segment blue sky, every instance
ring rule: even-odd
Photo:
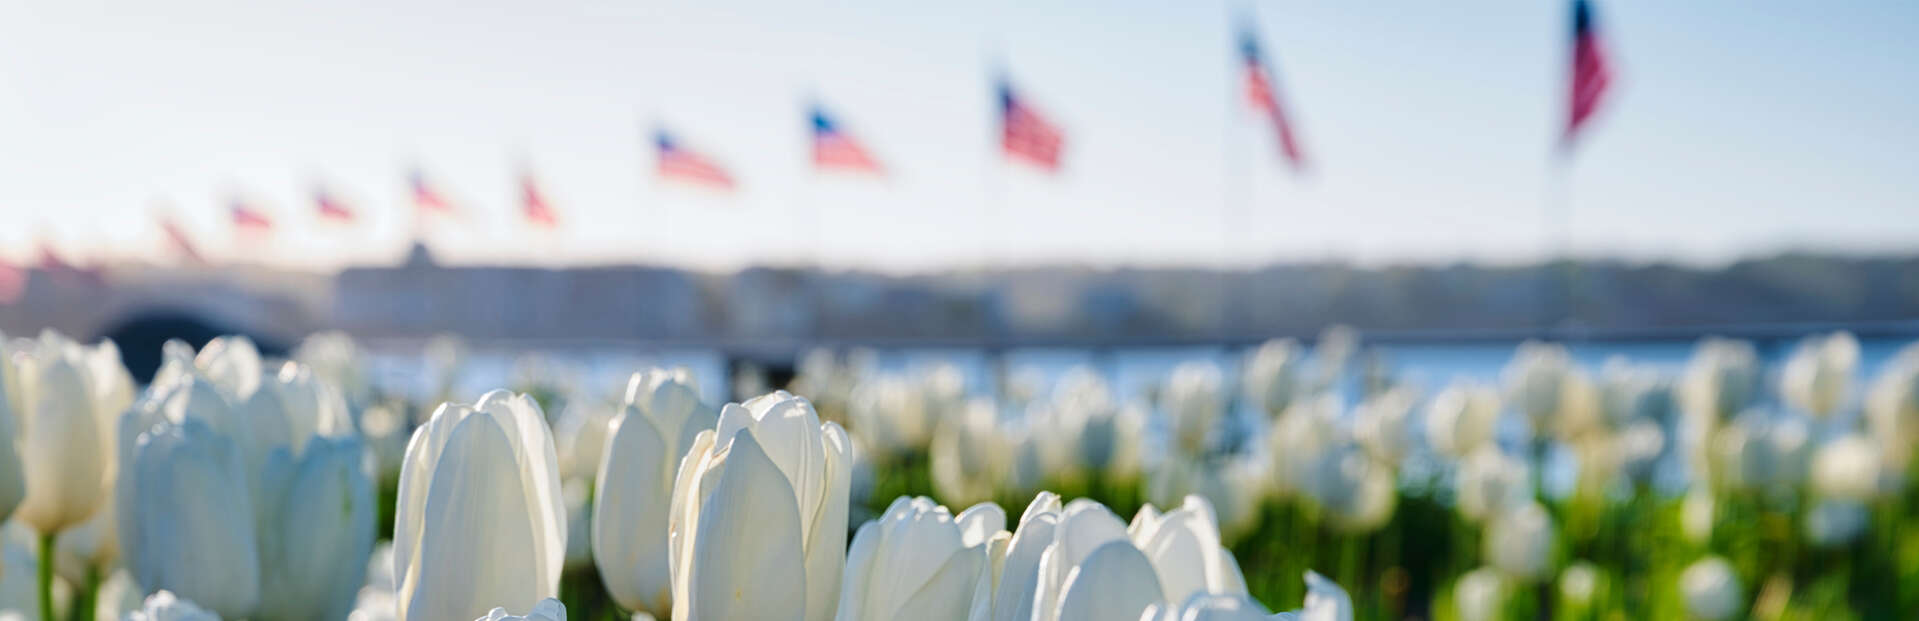
[[[986,2],[925,8],[870,1],[811,6],[756,0],[672,3],[584,2],[176,3],[164,8],[73,3],[7,3],[0,14],[0,257],[24,259],[40,237],[79,257],[165,256],[151,216],[159,204],[175,212],[210,255],[313,268],[388,260],[403,250],[412,231],[402,177],[416,162],[469,208],[463,220],[431,223],[429,242],[449,260],[574,264],[648,259],[717,268],[768,262],[810,262],[900,270],[1027,261],[1071,261],[1103,265],[1345,259],[1365,262],[1526,260],[1559,248],[1547,206],[1566,208],[1572,248],[1581,254],[1708,263],[1791,248],[1902,252],[1919,242],[1919,37],[1919,4],[1893,1],[1832,3],[1606,1],[1596,7],[1619,77],[1573,164],[1556,186],[1549,151],[1562,117],[1567,12],[1563,2]],[[1231,14],[1254,13],[1315,170],[1305,179],[1286,173],[1267,131],[1243,110],[1232,52]],[[989,68],[998,63],[1067,133],[1066,172],[1055,179],[1002,165],[995,149]],[[821,100],[897,174],[885,183],[814,176],[806,167],[805,101]],[[743,190],[725,198],[664,186],[651,178],[645,134],[657,122],[731,167]],[[514,171],[525,161],[539,174],[565,222],[555,233],[528,232],[516,217]],[[225,196],[247,195],[285,224],[271,239],[240,239],[226,226]],[[325,182],[367,214],[355,227],[316,225],[308,192]]]

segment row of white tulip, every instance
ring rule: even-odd
[[[606,591],[629,612],[674,619],[1270,619],[1248,594],[1237,564],[1222,544],[1211,503],[1192,495],[1164,515],[1148,505],[1128,524],[1096,501],[1039,493],[1011,531],[999,506],[982,502],[955,516],[928,498],[903,498],[848,540],[855,443],[837,423],[822,421],[807,400],[780,391],[715,410],[700,401],[685,373],[650,371],[634,375],[622,410],[596,435],[572,436],[567,459],[593,461],[591,518],[569,515],[560,447],[539,405],[527,395],[494,390],[471,404],[444,403],[412,435],[400,463],[391,550],[374,556],[376,466],[358,416],[335,384],[302,363],[269,364],[245,338],[219,338],[198,352],[170,342],[155,380],[138,396],[111,342],[87,348],[50,333],[36,340],[7,343],[0,426],[0,512],[37,533],[26,563],[37,578],[37,608],[7,614],[51,620],[57,607],[74,608],[107,575],[126,587],[100,610],[125,609],[126,619],[565,619],[555,600],[570,541],[587,540]],[[1309,574],[1313,594],[1302,613],[1313,619],[1350,619],[1352,606],[1338,586]]]

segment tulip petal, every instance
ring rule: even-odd
[[[662,616],[670,613],[671,589],[667,544],[670,491],[666,464],[679,462],[666,460],[666,446],[651,420],[636,410],[630,409],[611,422],[611,437],[599,465],[595,486],[591,542],[594,560],[609,594],[626,610],[646,610]]]
[[[558,474],[557,453],[551,432],[537,403],[530,396],[495,389],[480,398],[473,408],[499,418],[500,425],[506,431],[516,456],[521,460],[519,470],[523,488],[529,499],[533,527],[539,535],[535,540],[542,548],[537,556],[539,583],[547,593],[557,593],[566,546],[566,511]]]
[[[1157,575],[1150,561],[1126,540],[1109,540],[1091,552],[1067,577],[1055,617],[1059,621],[1100,621],[1116,619],[1138,619],[1148,607],[1163,600]]]
[[[980,569],[986,560],[985,549],[980,547],[961,550],[949,557],[917,590],[906,597],[893,615],[880,618],[943,620],[960,621],[967,618],[968,609],[981,573]],[[901,582],[907,586],[914,583]]]
[[[785,476],[762,449],[752,433],[739,433],[732,439],[722,467],[710,475],[719,478],[699,516],[690,577],[689,621],[704,619],[803,619],[806,609],[795,604],[807,601],[805,562],[802,554],[799,517],[792,489]]]
[[[983,502],[968,508],[955,518],[955,523],[960,527],[962,544],[969,547],[985,542],[995,534],[1005,529],[1006,516],[1004,510],[993,502]]]
[[[812,621],[826,621],[833,616],[843,572],[849,504],[851,465],[848,456],[850,441],[838,424],[831,422],[817,426],[822,467],[816,474],[821,480],[809,481],[801,486],[818,489],[817,507],[810,520],[802,523],[806,538],[804,546],[807,593],[807,620]],[[807,418],[817,421],[809,404],[805,408]],[[806,516],[807,505],[800,504],[801,516]]]
[[[1059,524],[1058,514],[1049,512],[1033,512],[1029,506],[1028,514],[1012,537],[993,599],[995,621],[1025,621],[1033,616],[1034,601],[1038,587],[1040,563],[1045,552],[1053,543]]]
[[[543,544],[539,539],[548,535],[532,527],[540,503],[529,499],[521,482],[525,471],[517,462],[510,434],[494,416],[466,416],[455,425],[436,464],[423,506],[425,528],[420,531],[417,556],[405,569],[399,592],[402,619],[457,619],[483,617],[491,607],[501,604],[514,609],[529,609],[540,600],[555,595],[556,588],[542,577]]]

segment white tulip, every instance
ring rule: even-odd
[[[13,353],[7,373],[11,379],[6,407],[12,409],[15,439],[25,491],[13,516],[45,536],[78,526],[93,516],[107,500],[116,471],[112,421],[130,401],[130,381],[111,342],[95,348],[83,347],[49,331]]]
[[[1268,620],[1295,621],[1301,617],[1295,612],[1285,612],[1269,615],[1263,607],[1248,597],[1223,595],[1197,594],[1181,604],[1157,603],[1149,605],[1140,617],[1140,621],[1264,621]]]
[[[1752,405],[1758,396],[1760,365],[1756,351],[1749,342],[1712,338],[1706,338],[1696,346],[1677,387],[1679,402],[1687,420],[1689,437],[1704,438],[1722,421],[1728,420]]]
[[[395,595],[397,586],[393,563],[393,547],[390,542],[379,544],[369,559],[367,566],[367,582],[358,592],[353,611],[347,616],[348,621],[392,621],[397,619],[398,609]]]
[[[958,503],[974,503],[990,500],[1002,481],[1011,475],[1012,443],[1000,425],[997,412],[990,400],[981,398],[975,401],[957,416],[941,422],[940,431],[935,434],[929,453],[929,469],[934,488],[942,499]]]
[[[297,363],[284,364],[273,374],[246,380],[245,372],[259,373],[257,354],[244,339],[220,339],[189,363],[184,345],[169,344],[167,371],[118,422],[120,459],[131,462],[148,450],[141,439],[191,422],[236,451],[240,459],[217,477],[241,482],[236,489],[221,492],[236,495],[250,508],[251,528],[242,532],[254,537],[251,585],[245,592],[255,605],[242,608],[243,600],[231,594],[206,594],[206,585],[187,583],[171,589],[227,616],[276,620],[345,617],[362,580],[374,537],[375,495],[365,453],[343,400],[334,388]],[[121,478],[116,488],[117,530],[122,552],[144,586],[157,587],[146,577],[157,572],[178,575],[196,570],[180,566],[168,534],[198,516],[139,487],[151,475],[144,473]],[[224,373],[223,380],[208,377],[209,370]],[[245,397],[231,390],[252,390]]]
[[[675,473],[683,457],[690,451],[700,431],[710,429],[717,423],[717,414],[700,400],[687,370],[654,370],[634,374],[629,382],[624,410],[607,425],[608,438],[595,483],[591,546],[601,579],[614,600],[627,610],[645,611],[663,619],[672,611],[672,581],[669,562],[668,528]]]
[[[0,380],[0,521],[7,519],[26,496],[26,486],[20,454],[17,449],[17,428],[8,382]],[[9,358],[4,335],[0,335],[0,379],[11,375]]]
[[[1397,476],[1391,465],[1382,462],[1354,444],[1329,450],[1315,465],[1302,490],[1327,512],[1329,520],[1336,529],[1351,533],[1370,532],[1384,526],[1395,508],[1397,495]]]
[[[263,364],[262,357],[254,343],[246,336],[223,336],[212,339],[190,361],[191,367],[213,382],[221,391],[237,403],[250,398],[259,387],[263,378]],[[185,372],[191,370],[180,366],[178,356],[169,356],[165,365],[173,367],[172,372]],[[156,385],[162,381],[157,373],[155,380]],[[163,368],[162,374],[170,370]]]
[[[1285,411],[1304,389],[1302,375],[1306,360],[1306,354],[1295,339],[1276,339],[1267,341],[1249,355],[1244,365],[1242,383],[1247,401],[1270,416],[1276,417]]]
[[[938,619],[965,620],[972,613],[984,580],[989,593],[995,556],[1002,558],[1011,535],[1005,531],[1005,512],[991,502],[975,505],[956,517],[928,498],[898,498],[880,519],[861,525],[850,548],[836,619],[843,621],[909,619]]]
[[[1508,401],[1532,421],[1535,433],[1554,428],[1561,416],[1567,379],[1575,370],[1570,355],[1562,344],[1526,340],[1518,346],[1512,359],[1502,371],[1502,377]]]
[[[1826,418],[1837,412],[1849,399],[1853,376],[1859,364],[1860,348],[1858,341],[1849,332],[1839,332],[1826,336],[1812,336],[1802,341],[1785,363],[1780,379],[1782,396],[1789,405],[1817,417]]]
[[[375,495],[363,448],[356,436],[312,438],[297,461],[281,451],[269,462],[267,494],[252,501],[267,517],[260,530],[261,601],[253,619],[338,619],[346,617],[364,580],[367,562],[374,543]]]
[[[1718,621],[1738,617],[1744,604],[1744,596],[1740,582],[1728,561],[1716,556],[1711,556],[1692,563],[1682,573],[1679,579],[1681,592],[1686,610],[1694,617],[1708,621]]]
[[[496,607],[483,616],[474,621],[566,621],[566,613],[564,605],[555,599],[547,598],[534,605],[530,612],[523,616],[512,615],[503,607]]]
[[[1794,415],[1770,416],[1762,412],[1755,411],[1744,414],[1715,432],[1711,447],[1713,474],[1718,482],[1733,489],[1762,490],[1778,493],[1795,489],[1806,477],[1811,457],[1810,430],[1806,418]]]
[[[1621,358],[1612,358],[1602,368],[1599,389],[1599,397],[1606,427],[1610,429],[1623,429],[1642,422],[1658,423],[1669,418],[1673,409],[1673,386],[1656,370],[1632,364]]]
[[[1532,473],[1526,462],[1506,454],[1496,446],[1486,445],[1476,450],[1462,462],[1455,476],[1455,494],[1456,508],[1462,516],[1471,521],[1478,522],[1529,502],[1533,499]]]
[[[1813,489],[1823,496],[1840,500],[1866,501],[1877,497],[1882,491],[1882,458],[1880,444],[1858,434],[1848,434],[1825,442],[1817,450],[1812,459],[1810,479]]]
[[[1552,518],[1543,506],[1534,501],[1495,515],[1488,523],[1484,535],[1484,553],[1489,564],[1510,576],[1526,581],[1538,581],[1552,576],[1555,534]]]
[[[1469,384],[1454,384],[1436,395],[1426,414],[1426,435],[1428,443],[1441,454],[1456,458],[1466,456],[1493,439],[1500,406],[1498,394],[1490,388]]]
[[[669,521],[670,564],[673,580],[673,618],[685,621],[708,619],[786,619],[824,621],[835,613],[844,561],[850,473],[847,436],[836,423],[821,423],[809,402],[781,391],[722,408],[715,430],[700,433],[677,472]]]
[[[1919,444],[1919,342],[1903,348],[1882,366],[1869,388],[1864,406],[1866,421],[1873,437],[1881,443],[1883,453],[1891,470],[1896,473],[1904,473],[1911,457],[1913,447]]]
[[[1167,458],[1154,466],[1149,474],[1145,491],[1152,501],[1171,506],[1195,498],[1204,498],[1210,505],[1207,511],[1214,515],[1219,529],[1228,540],[1237,540],[1257,527],[1258,510],[1271,486],[1266,467],[1267,460],[1251,455],[1221,455],[1198,459]]]
[[[1398,464],[1406,456],[1412,444],[1410,419],[1417,396],[1412,389],[1401,387],[1396,387],[1369,397],[1353,410],[1354,435],[1357,441],[1377,459],[1387,464]]]
[[[338,388],[346,401],[357,407],[365,406],[370,402],[373,392],[372,381],[360,347],[350,335],[339,331],[324,331],[307,335],[291,353],[291,358],[305,365],[328,384]]]
[[[114,571],[101,582],[96,595],[94,621],[120,621],[128,614],[143,607],[145,593],[126,570],[120,569]]]
[[[908,453],[925,448],[936,420],[929,416],[917,386],[906,377],[887,375],[862,382],[851,393],[847,411],[847,417],[862,446],[872,450],[872,457],[883,462],[890,462]]]
[[[1490,621],[1501,618],[1506,596],[1507,585],[1501,573],[1491,567],[1483,567],[1467,572],[1454,583],[1453,596],[1456,616],[1462,621]]]
[[[165,421],[138,435],[130,460],[119,508],[121,536],[127,563],[137,582],[149,590],[171,590],[221,615],[235,618],[251,616],[261,602],[260,567],[252,505],[239,446],[197,417],[177,421]]]
[[[1204,453],[1211,448],[1218,424],[1225,415],[1221,371],[1217,365],[1202,361],[1189,361],[1174,368],[1164,385],[1160,397],[1160,406],[1170,423],[1176,451],[1184,455],[1196,455]]]
[[[410,441],[401,474],[395,522],[394,553],[400,619],[459,619],[484,615],[497,603],[525,609],[556,595],[567,537],[556,454],[550,431],[536,403],[528,396],[493,390],[473,405],[443,404]]]
[[[125,621],[219,621],[222,617],[215,612],[202,609],[193,602],[180,598],[173,593],[165,590],[160,590],[147,598],[140,609],[128,613]]]
[[[1860,502],[1843,500],[1823,500],[1816,503],[1805,517],[1804,530],[1808,541],[1818,546],[1830,547],[1848,544],[1858,538],[1868,527],[1871,519],[1867,507]]]
[[[1306,492],[1327,453],[1348,444],[1351,438],[1337,422],[1341,414],[1336,395],[1328,395],[1296,402],[1289,410],[1277,419],[1269,432],[1266,452],[1270,457],[1269,482],[1281,493]]]
[[[1089,499],[1078,499],[1062,508],[1056,495],[1042,492],[1027,509],[1010,543],[994,596],[991,620],[1030,619],[1036,620],[1139,618],[1152,606],[1166,606],[1202,594],[1245,597],[1246,588],[1235,559],[1220,543],[1218,525],[1210,504],[1198,496],[1190,496],[1176,509],[1162,514],[1149,505],[1142,508],[1130,525],[1121,522],[1109,509]]]
[[[1090,368],[1076,367],[1061,378],[1049,409],[1053,419],[1040,428],[1053,436],[1048,442],[1058,454],[1059,475],[1071,479],[1099,476],[1111,481],[1130,481],[1139,474],[1141,456],[1139,449],[1145,421],[1144,413],[1133,407],[1122,407],[1114,401],[1104,378]]]
[[[1600,580],[1598,569],[1591,562],[1581,561],[1568,566],[1561,572],[1558,584],[1560,596],[1568,602],[1581,607],[1590,605]]]

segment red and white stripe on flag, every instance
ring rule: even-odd
[[[539,190],[533,178],[529,175],[522,177],[522,210],[524,215],[529,222],[546,228],[553,228],[558,226],[558,215]]]
[[[877,174],[883,172],[878,162],[855,141],[841,133],[835,132],[815,137],[813,153],[815,166],[824,169],[836,169]]]
[[[265,232],[272,229],[272,221],[265,214],[243,203],[234,203],[230,209],[232,222],[235,227],[243,231],[256,232]]]
[[[351,222],[356,216],[350,208],[326,191],[318,191],[315,196],[316,207],[318,214],[322,219],[339,222]]]
[[[1002,139],[1003,150],[1009,158],[1028,163],[1050,172],[1058,170],[1063,142],[1061,131],[1024,104],[1015,103],[1007,106],[1004,112]]]
[[[733,190],[736,184],[729,174],[717,165],[695,154],[682,149],[670,149],[660,153],[657,165],[657,174],[664,179],[680,181],[704,187],[723,190]]]
[[[1573,7],[1573,51],[1569,88],[1568,115],[1563,140],[1568,144],[1595,113],[1612,80],[1612,71],[1599,37],[1596,21],[1589,3],[1585,0],[1575,0]]]

